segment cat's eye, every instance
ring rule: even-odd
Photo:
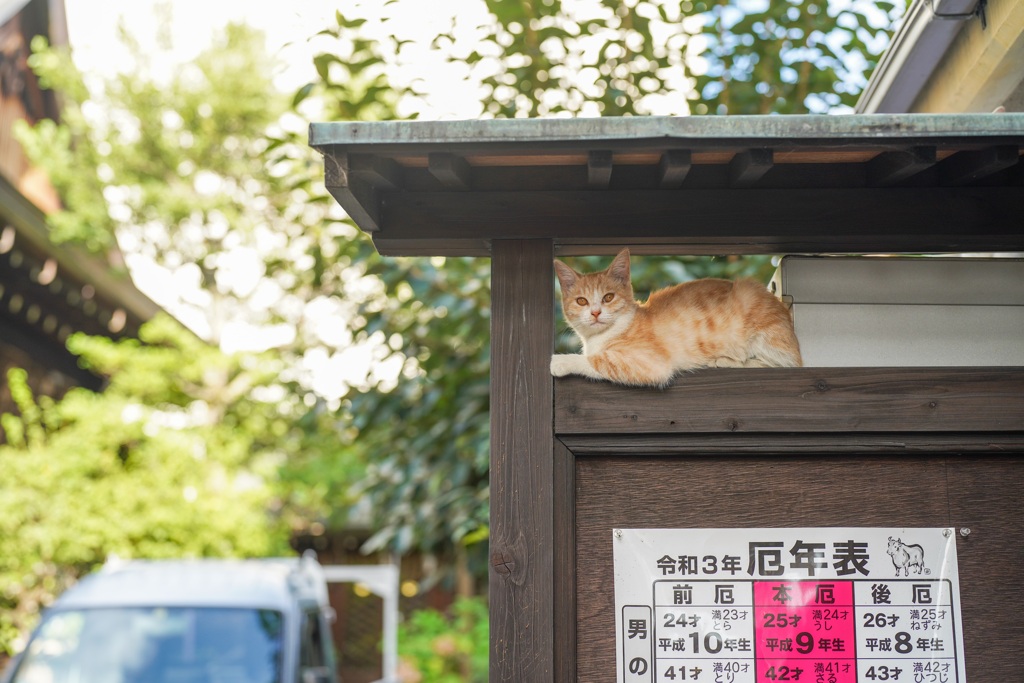
[[[587,299],[582,297],[578,297],[576,300],[577,304],[581,306],[585,306],[589,304]]]
[[[603,298],[603,303],[607,303],[611,302],[614,298],[614,293],[607,293]]]

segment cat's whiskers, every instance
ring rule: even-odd
[[[591,355],[600,353],[625,330],[629,327],[633,320],[636,310],[629,310],[623,313],[615,315],[610,322],[600,329],[591,329],[587,335],[580,335],[582,341],[583,355]]]

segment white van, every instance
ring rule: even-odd
[[[313,556],[298,559],[158,561],[111,562],[64,593],[46,612],[25,648],[1,679],[2,683],[338,683],[329,624],[333,617],[321,567]]]

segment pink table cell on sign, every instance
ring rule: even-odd
[[[857,669],[855,660],[819,659],[796,660],[758,659],[757,666],[756,683],[857,683]]]
[[[780,681],[824,681],[828,683],[856,683],[856,651],[853,583],[848,581],[780,581],[755,581],[754,588],[754,628],[757,683],[776,683]]]

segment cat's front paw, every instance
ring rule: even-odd
[[[573,374],[581,374],[579,368],[579,362],[582,356],[571,354],[553,354],[551,361],[551,374],[556,377],[562,377]]]

